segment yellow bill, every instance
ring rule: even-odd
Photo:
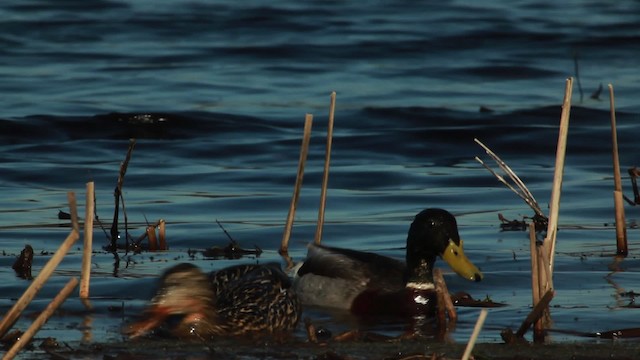
[[[441,256],[458,275],[470,281],[481,281],[483,276],[479,269],[467,258],[463,251],[463,243],[462,239],[459,246],[450,240],[448,245]]]

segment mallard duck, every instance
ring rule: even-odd
[[[395,259],[373,253],[312,244],[309,245],[307,258],[294,273],[294,286],[302,304],[348,310],[357,315],[367,316],[372,315],[410,316],[434,312],[435,289],[432,271],[437,257],[444,259],[457,274],[471,281],[480,281],[483,276],[479,269],[463,253],[463,243],[459,236],[455,217],[444,209],[429,208],[417,214],[409,230],[406,245],[406,263]]]
[[[167,270],[160,279],[158,289],[142,319],[129,327],[125,332],[132,338],[146,334],[152,330],[168,324],[170,334],[179,338],[192,338],[206,340],[216,336],[233,336],[264,333],[271,334],[285,333],[295,328],[300,316],[301,308],[297,297],[289,279],[278,264],[254,265],[239,265],[226,268],[207,275],[194,265],[189,263],[182,263]]]

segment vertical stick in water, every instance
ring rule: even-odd
[[[325,158],[323,178],[321,192],[321,197],[316,232],[314,241],[316,244],[320,244],[322,236],[326,203],[326,195],[328,183],[329,170],[332,139],[334,119],[336,96],[336,92],[332,92],[331,97],[327,136],[327,140]]]
[[[300,192],[303,180],[304,170],[309,147],[313,116],[310,114],[306,114],[305,119],[303,139],[301,149],[295,185],[293,194],[286,222],[280,249],[280,254],[287,257],[288,249],[288,244],[290,237]]]
[[[80,287],[79,294],[81,298],[85,299],[89,297],[89,289],[91,265],[93,230],[94,211],[95,207],[94,200],[94,182],[88,182],[86,185],[86,200],[85,211],[84,234],[83,254]]]
[[[553,288],[553,269],[557,227],[558,223],[559,205],[562,185],[569,121],[573,83],[573,79],[569,77],[566,81],[565,94],[562,109],[557,147],[554,177],[549,212],[549,220],[546,238],[543,245],[548,261],[548,276],[546,290]]]
[[[613,87],[610,83],[608,86],[610,95],[610,113],[611,123],[612,145],[613,164],[614,176],[614,198],[615,216],[616,234],[617,254],[625,257],[628,253],[628,249],[623,197],[622,192],[621,177],[619,159],[617,136],[617,130]]]
[[[540,298],[540,284],[538,264],[538,256],[536,241],[535,225],[533,222],[529,224],[530,245],[531,259],[531,265],[532,287],[532,305],[535,306],[539,302]]]
[[[168,248],[166,240],[166,222],[164,219],[160,219],[157,226],[158,230],[158,231],[159,250],[168,250]]]

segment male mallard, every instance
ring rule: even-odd
[[[167,270],[160,279],[160,284],[156,294],[151,301],[151,305],[146,309],[144,319],[132,325],[127,331],[132,338],[140,336],[166,323],[174,323],[169,330],[173,336],[181,338],[193,338],[205,340],[215,336],[233,336],[257,333],[274,334],[288,332],[296,326],[301,312],[300,304],[289,279],[278,264],[256,265],[239,265],[226,268],[207,275],[193,264],[182,263]]]
[[[437,256],[442,257],[456,273],[469,280],[478,281],[482,280],[482,274],[463,253],[463,243],[459,236],[455,216],[442,209],[425,209],[416,215],[408,233],[406,248],[406,263],[387,257],[372,253],[311,244],[309,246],[307,258],[296,272],[294,279],[294,287],[303,304],[349,310],[356,315],[383,315],[408,316],[433,312],[435,301],[435,289],[432,272]]]

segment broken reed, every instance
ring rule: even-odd
[[[554,175],[550,202],[546,236],[541,246],[537,244],[534,224],[530,224],[532,279],[532,298],[534,307],[541,302],[541,294],[553,293],[553,268],[558,222],[560,199],[564,168],[573,84],[573,78],[567,78],[566,83],[559,128]],[[476,159],[500,181],[525,201],[534,211],[538,215],[544,217],[541,209],[526,186],[512,170],[494,153],[479,140],[474,139],[494,160],[505,173],[509,176],[515,187],[510,184],[500,175],[495,172],[476,156]],[[539,318],[535,323],[536,335],[533,340],[540,341],[544,325]],[[544,312],[548,315],[548,306]],[[549,315],[543,318],[549,319]]]
[[[537,264],[539,294],[547,294],[553,290],[553,275],[555,248],[556,244],[560,201],[564,168],[570,114],[573,83],[573,79],[569,77],[566,81],[565,91],[559,128],[553,184],[549,208],[549,219],[546,236],[541,246],[535,246],[536,254],[532,253],[531,256],[537,258]],[[534,336],[534,340],[543,341],[541,333],[541,328],[546,328],[548,324],[542,323],[543,319],[548,319],[549,310],[547,305],[543,310],[546,315],[537,320],[535,329],[539,330],[538,337]],[[538,305],[539,301],[533,305]]]

